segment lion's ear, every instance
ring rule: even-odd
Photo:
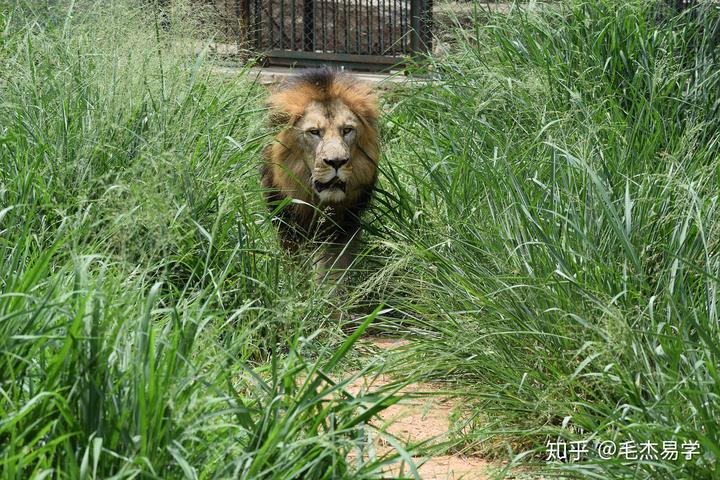
[[[368,103],[360,112],[360,117],[369,125],[375,127],[377,124],[379,116],[379,110],[376,103]]]
[[[306,107],[311,98],[312,91],[304,87],[281,87],[281,89],[270,95],[268,101],[270,108],[270,113],[269,117],[271,125],[274,127],[293,124],[303,115]]]
[[[291,123],[292,117],[289,113],[279,110],[271,110],[268,119],[270,128],[276,128],[289,125]]]
[[[379,116],[378,97],[372,86],[365,82],[339,82],[335,87],[335,94],[342,99],[357,116],[365,123],[371,125],[376,125]]]
[[[376,125],[380,114],[379,109],[379,100],[377,95],[373,91],[369,91],[368,95],[365,102],[364,102],[362,114],[371,125]]]
[[[355,112],[366,127],[372,129],[376,129],[377,127],[379,115],[378,98],[374,93],[370,93],[360,102],[356,103]]]

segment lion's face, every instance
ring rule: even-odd
[[[323,204],[340,202],[345,199],[347,190],[352,181],[358,129],[362,127],[358,118],[341,100],[335,99],[327,103],[311,102],[306,108],[304,114],[295,125],[298,138],[298,144],[303,152],[304,161],[311,173],[310,178],[311,187]]]
[[[379,152],[377,121],[379,113],[377,97],[368,85],[354,80],[351,76],[325,69],[319,69],[302,74],[269,96],[270,114],[269,118],[272,126],[281,128],[274,143],[266,150],[266,164],[264,170],[264,184],[283,195],[313,205],[331,205],[342,209],[355,206],[357,202],[367,202],[367,197],[376,181]]]

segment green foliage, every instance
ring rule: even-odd
[[[344,390],[349,380],[336,382],[337,365],[375,316],[367,314],[353,337],[339,340],[339,327],[317,330],[333,320],[322,291],[308,292],[308,273],[291,265],[278,249],[256,177],[259,152],[265,142],[263,92],[244,71],[233,80],[219,78],[191,39],[197,36],[189,10],[179,3],[164,13],[169,28],[161,26],[154,8],[130,7],[124,2],[25,2],[2,12],[0,48],[0,409],[0,471],[2,478],[373,478],[394,457],[372,453],[368,418],[397,400],[390,390],[355,396]]]
[[[473,427],[460,438],[486,454],[502,454],[509,447],[518,462],[534,451],[543,460],[547,438],[653,441],[699,441],[702,453],[688,462],[600,460],[591,448],[587,461],[555,467],[582,478],[713,478],[719,474],[720,412],[718,301],[720,216],[717,201],[720,143],[720,100],[719,15],[716,7],[700,7],[678,17],[657,2],[601,2],[514,10],[510,14],[475,20],[474,28],[457,25],[451,55],[428,59],[433,82],[395,95],[385,136],[397,140],[386,155],[386,199],[394,226],[387,242],[413,259],[405,261],[400,284],[386,292],[388,304],[409,314],[396,323],[417,337],[406,359],[442,379],[451,372],[478,398]]]
[[[449,32],[450,53],[431,58],[417,71],[433,77],[433,82],[405,85],[384,95],[382,180],[368,223],[367,247],[346,290],[313,287],[306,267],[290,260],[279,250],[257,180],[258,153],[269,139],[264,127],[263,91],[244,72],[232,78],[217,73],[191,38],[204,38],[196,12],[176,2],[164,13],[116,2],[18,2],[0,13],[0,470],[4,478],[350,478],[375,478],[396,457],[377,457],[372,448],[370,417],[398,400],[396,384],[372,395],[350,395],[345,387],[358,376],[382,367],[371,363],[345,381],[329,376],[351,357],[353,344],[368,328],[413,339],[387,368],[399,375],[442,381],[468,399],[469,412],[460,412],[453,448],[504,458],[539,475],[555,474],[583,478],[717,478],[720,404],[718,305],[719,258],[720,104],[719,13],[705,4],[679,15],[658,1],[601,1],[512,8],[508,15],[478,14]],[[569,440],[699,441],[701,454],[688,461],[602,460],[592,448],[582,463],[545,464],[546,441],[558,438]]]

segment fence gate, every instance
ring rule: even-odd
[[[267,65],[303,66],[329,63],[354,69],[377,70],[386,69],[401,62],[403,58],[416,52],[428,51],[431,47],[432,0],[238,0],[240,19],[251,45],[264,56]]]

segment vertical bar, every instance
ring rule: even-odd
[[[402,18],[403,0],[397,0],[397,6],[396,17],[395,21],[397,30],[396,31],[397,36],[396,41],[397,43],[395,52],[402,54],[404,53],[403,44],[404,39],[403,35],[402,26]]]
[[[343,10],[345,21],[345,28],[344,32],[345,36],[345,53],[350,53],[350,47],[349,43],[350,33],[350,20],[348,8],[348,0],[343,0]]]
[[[385,55],[384,38],[384,32],[385,28],[384,28],[386,16],[385,9],[385,0],[381,0],[380,5],[380,14],[378,24],[379,36],[380,48],[379,55]]]
[[[329,15],[330,17],[330,13],[328,10],[328,1],[323,1],[323,17],[324,15],[323,24],[323,51],[328,51],[328,46],[330,42],[330,33],[329,28],[330,20]]]
[[[394,47],[394,41],[393,43],[394,33],[394,11],[395,13],[394,6],[395,0],[388,0],[388,6],[389,24],[390,26],[388,32],[388,37],[387,41],[389,45],[387,54],[392,55]]]
[[[401,46],[401,54],[405,54],[408,53],[407,43],[409,39],[408,34],[405,23],[406,17],[407,0],[400,0],[400,19],[399,17],[400,24]]]
[[[393,0],[392,12],[391,17],[391,42],[392,48],[391,52],[394,56],[397,47],[396,43],[398,40],[396,36],[397,30],[397,21],[398,7],[397,0]]]
[[[433,10],[433,0],[425,0],[421,20],[421,46],[424,52],[428,53],[432,52],[432,32]]]
[[[280,29],[279,33],[280,39],[280,50],[284,49],[284,40],[286,35],[285,26],[285,15],[284,0],[280,0]]]
[[[419,15],[420,7],[420,0],[411,0],[411,8],[410,12],[411,20],[411,48],[412,53],[415,53],[418,47],[419,41],[419,27],[420,19]]]
[[[326,25],[325,6],[326,2],[324,0],[320,0],[320,6],[321,28],[322,50],[324,53],[326,50]]]
[[[367,5],[367,44],[364,54],[371,54],[372,52],[372,9],[371,0],[368,0],[366,5]]]
[[[296,21],[297,19],[296,14],[296,10],[297,4],[295,0],[292,0],[292,8],[291,19],[292,23],[291,30],[291,41],[290,50],[296,50]]]
[[[261,41],[261,32],[260,28],[261,22],[261,13],[260,0],[255,0],[254,5],[254,29],[255,41],[257,51],[262,50]]]
[[[250,9],[250,0],[236,0],[236,14],[239,26],[239,30],[237,40],[238,47],[248,44],[250,39],[250,26],[251,22]]]
[[[239,28],[237,32],[236,39],[236,43],[239,47],[240,43],[242,34],[242,28],[243,22],[241,13],[241,5],[240,0],[235,0],[235,19]]]
[[[333,2],[332,9],[333,7],[333,52],[337,53],[340,49],[338,44],[337,35],[337,24],[338,16],[339,2]]]
[[[432,0],[411,0],[411,24],[412,28],[411,39],[411,48],[413,53],[420,52],[426,52],[430,50],[430,41],[429,18],[431,14]]]
[[[356,54],[360,54],[360,46],[361,42],[360,37],[360,15],[361,9],[358,0],[355,0],[355,9],[354,14],[356,22],[356,26],[355,30],[356,34]]]
[[[272,49],[274,48],[274,36],[273,13],[273,4],[274,0],[268,1],[268,14],[269,36],[269,48]]]
[[[313,0],[303,0],[303,50],[311,52],[315,51],[315,37],[314,33],[315,29],[314,24],[314,4]]]

